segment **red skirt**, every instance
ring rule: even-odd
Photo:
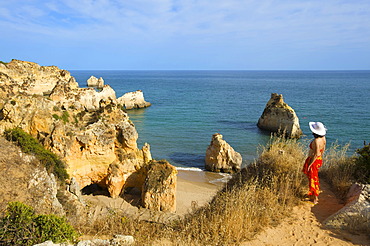
[[[311,159],[311,157],[308,157],[305,162],[303,169],[303,172],[307,175],[309,182],[309,191],[308,195],[313,195],[318,196],[319,194],[320,187],[318,173],[319,169],[322,165],[323,161],[321,156],[317,158],[311,166],[310,170],[308,170],[308,166]]]

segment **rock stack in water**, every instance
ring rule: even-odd
[[[126,93],[121,97],[117,99],[117,102],[125,107],[125,109],[144,108],[151,106],[151,103],[145,101],[143,93],[141,90],[138,90],[134,92],[130,92]]]
[[[237,152],[224,140],[222,134],[217,133],[212,136],[211,142],[206,151],[205,164],[205,169],[209,171],[216,172],[221,172],[232,173],[240,170],[242,162],[242,158],[241,154]]]
[[[287,137],[292,138],[299,138],[302,134],[299,123],[299,120],[294,110],[283,101],[283,95],[274,93],[272,93],[270,99],[267,103],[265,108],[258,122],[257,126],[261,129],[276,133],[283,134]]]
[[[102,77],[99,78],[99,79],[94,76],[91,76],[87,81],[87,86],[90,87],[95,87],[99,89],[102,89],[104,85],[104,81]]]

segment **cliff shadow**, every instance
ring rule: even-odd
[[[123,189],[120,195],[120,197],[124,199],[125,201],[133,206],[138,207],[142,207],[142,199],[141,197],[142,191],[140,188],[136,187],[129,187]]]
[[[100,186],[97,184],[96,183],[86,186],[82,189],[81,190],[82,195],[94,195],[92,196],[103,195],[109,197],[110,195],[108,189]]]

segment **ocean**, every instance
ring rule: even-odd
[[[153,158],[158,160],[165,159],[175,166],[185,168],[198,168],[203,169],[206,150],[214,133],[221,133],[224,139],[238,152],[242,154],[244,166],[251,162],[257,157],[260,147],[266,145],[270,138],[270,134],[258,129],[257,123],[272,93],[283,94],[284,101],[294,109],[300,121],[300,125],[304,135],[302,141],[312,138],[308,125],[309,121],[322,121],[328,129],[327,134],[328,147],[335,142],[341,145],[350,144],[348,155],[354,154],[356,149],[361,148],[364,142],[370,141],[370,71],[208,71],[119,71],[97,70],[83,71],[70,71],[81,87],[85,87],[87,79],[92,75],[100,77],[115,90],[118,98],[127,92],[142,90],[146,101],[150,102],[153,106],[143,109],[129,110],[128,113],[139,134],[138,144],[139,148],[146,142],[150,144]]]

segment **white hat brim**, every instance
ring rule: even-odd
[[[320,122],[309,122],[309,126],[311,131],[316,134],[321,136],[325,136],[326,134],[326,129],[322,123]]]

